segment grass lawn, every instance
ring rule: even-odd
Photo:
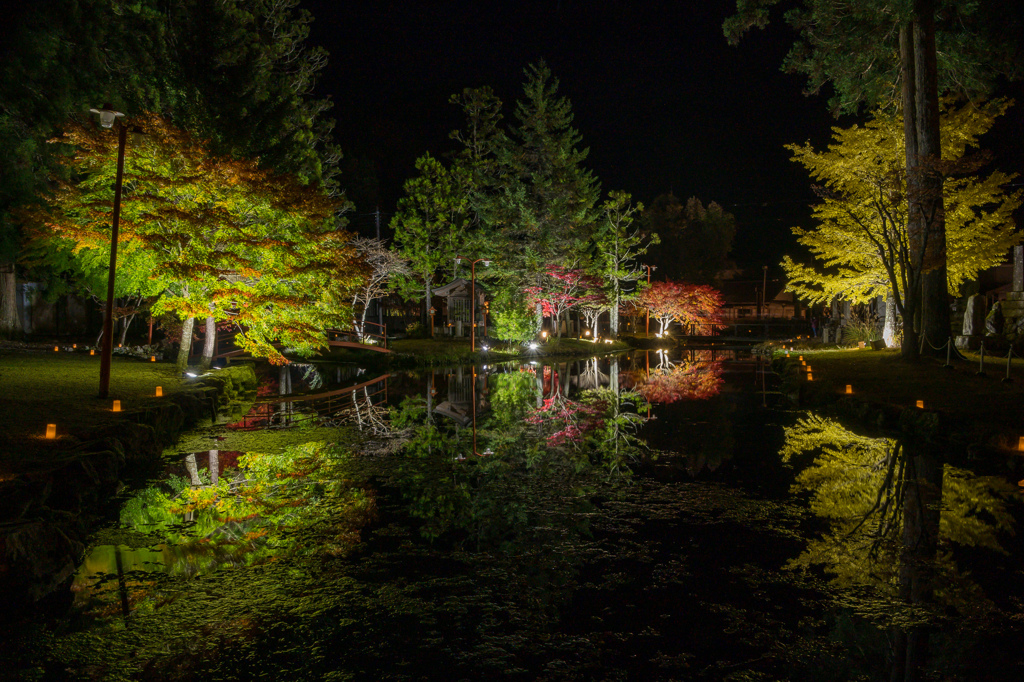
[[[1001,431],[1017,430],[1024,434],[1024,360],[1013,360],[1011,367],[1012,384],[1002,382],[1006,369],[1005,357],[1001,359],[985,358],[986,377],[975,376],[979,368],[977,355],[968,354],[969,362],[953,360],[954,370],[943,368],[944,360],[924,358],[919,363],[911,364],[902,361],[898,350],[873,351],[864,349],[805,350],[791,351],[792,361],[801,355],[812,368],[815,382],[829,382],[837,393],[843,393],[849,383],[854,393],[870,401],[902,407],[914,407],[917,400],[923,400],[925,409],[944,413],[963,423],[967,431],[977,431],[979,436],[994,429]]]
[[[139,360],[114,357],[111,365],[110,399],[98,399],[100,357],[86,354],[65,352],[43,353],[4,352],[0,356],[0,458],[22,455],[26,449],[55,444],[42,438],[49,423],[56,423],[58,436],[73,436],[90,431],[106,423],[119,419],[119,415],[111,411],[112,399],[120,399],[122,410],[130,410],[147,402],[161,400],[155,397],[155,386],[161,386],[165,397],[177,391],[182,384],[173,363],[151,363]]]

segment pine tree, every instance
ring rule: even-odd
[[[416,161],[419,176],[409,180],[404,184],[405,197],[400,199],[391,226],[395,233],[395,244],[402,256],[409,262],[414,281],[406,289],[417,287],[424,292],[424,326],[431,306],[431,293],[438,273],[447,266],[454,268],[458,248],[461,243],[461,233],[468,223],[468,177],[459,167],[449,168],[427,153]]]
[[[643,271],[637,261],[650,247],[661,242],[655,233],[645,236],[634,224],[637,215],[644,211],[643,204],[631,204],[631,195],[622,191],[612,191],[601,207],[602,214],[593,237],[593,251],[591,271],[603,280],[607,288],[610,317],[609,323],[612,336],[617,337],[619,329],[619,309],[622,303],[624,282],[636,282],[642,275]]]
[[[529,286],[542,286],[545,265],[562,262],[589,239],[597,217],[595,208],[600,192],[596,179],[583,165],[589,150],[579,148],[581,137],[571,125],[573,118],[571,104],[567,98],[558,96],[558,83],[544,62],[527,67],[523,99],[517,102],[515,112],[516,124],[507,135],[499,138],[495,151],[495,160],[486,182],[486,190],[476,195],[474,208],[481,218],[483,230],[496,254],[494,272],[508,286],[519,289]],[[538,325],[542,314],[538,306]]]

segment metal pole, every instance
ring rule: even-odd
[[[649,337],[649,307],[646,311],[646,318],[645,335]],[[650,265],[647,265],[647,281],[648,285],[650,285],[651,277],[651,269]]]
[[[471,351],[475,352],[475,330],[476,326],[475,319],[475,266],[476,260],[473,260],[471,266],[471,318],[470,322],[471,326]]]
[[[980,348],[980,354],[979,371],[976,373],[980,376],[985,376],[984,365],[984,343],[982,340]]]
[[[118,137],[118,152],[112,225],[106,306],[104,318],[103,337],[103,346],[101,354],[99,398],[108,398],[109,390],[113,340],[113,313],[117,250],[122,189],[123,171],[127,128],[123,123],[119,126]]]

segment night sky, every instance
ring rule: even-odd
[[[438,156],[454,148],[447,134],[462,125],[461,113],[447,99],[464,88],[491,85],[506,104],[506,120],[512,117],[512,103],[520,96],[525,65],[545,58],[574,107],[575,123],[591,153],[587,163],[601,181],[603,191],[624,188],[645,204],[662,192],[718,202],[737,216],[738,232],[732,256],[743,266],[777,265],[783,253],[795,251],[791,225],[808,225],[808,204],[814,200],[805,171],[791,160],[782,145],[809,141],[820,147],[828,142],[831,125],[849,125],[854,119],[834,120],[827,110],[827,95],[804,96],[804,77],[782,73],[779,68],[793,35],[780,20],[764,31],[754,31],[735,49],[726,43],[720,24],[735,9],[735,0],[678,1],[672,0],[523,0],[515,2],[452,0],[341,2],[306,0],[301,4],[316,16],[310,42],[326,47],[332,55],[318,88],[335,102],[336,136],[346,154],[371,160],[378,170],[380,211],[392,213],[404,180],[414,174],[414,160],[428,150]],[[993,137],[1001,167],[1024,172],[1024,88],[1013,86],[1020,105],[1006,117]],[[373,206],[359,205],[352,225],[363,230],[372,225]]]

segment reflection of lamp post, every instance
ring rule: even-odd
[[[479,262],[483,262],[485,266],[489,266],[491,262],[490,259],[481,259],[471,260],[471,346],[471,350],[475,352],[475,331],[476,327],[475,316],[475,264]],[[455,259],[457,264],[462,264],[463,257],[460,256]]]
[[[482,453],[478,452],[477,447],[476,405],[476,377],[475,366],[472,371],[472,389],[471,393],[472,407],[472,448],[474,455],[481,457],[492,455],[493,451],[489,448]],[[485,376],[485,382],[486,380],[486,373]]]
[[[647,270],[647,283],[650,287],[651,275],[651,271],[656,268],[656,266],[648,265],[643,265]],[[646,314],[645,335],[649,337],[649,308],[646,309]]]
[[[430,323],[430,335],[432,339],[434,336],[434,318],[436,310],[432,305],[429,309]]]
[[[101,358],[99,398],[108,397],[112,351],[114,287],[115,283],[117,247],[122,190],[122,183],[127,127],[123,124],[118,127],[118,151],[113,212],[107,294],[103,330],[103,344]],[[112,128],[117,117],[124,117],[123,113],[114,110],[108,103],[101,109],[89,109],[99,115],[101,127]]]

